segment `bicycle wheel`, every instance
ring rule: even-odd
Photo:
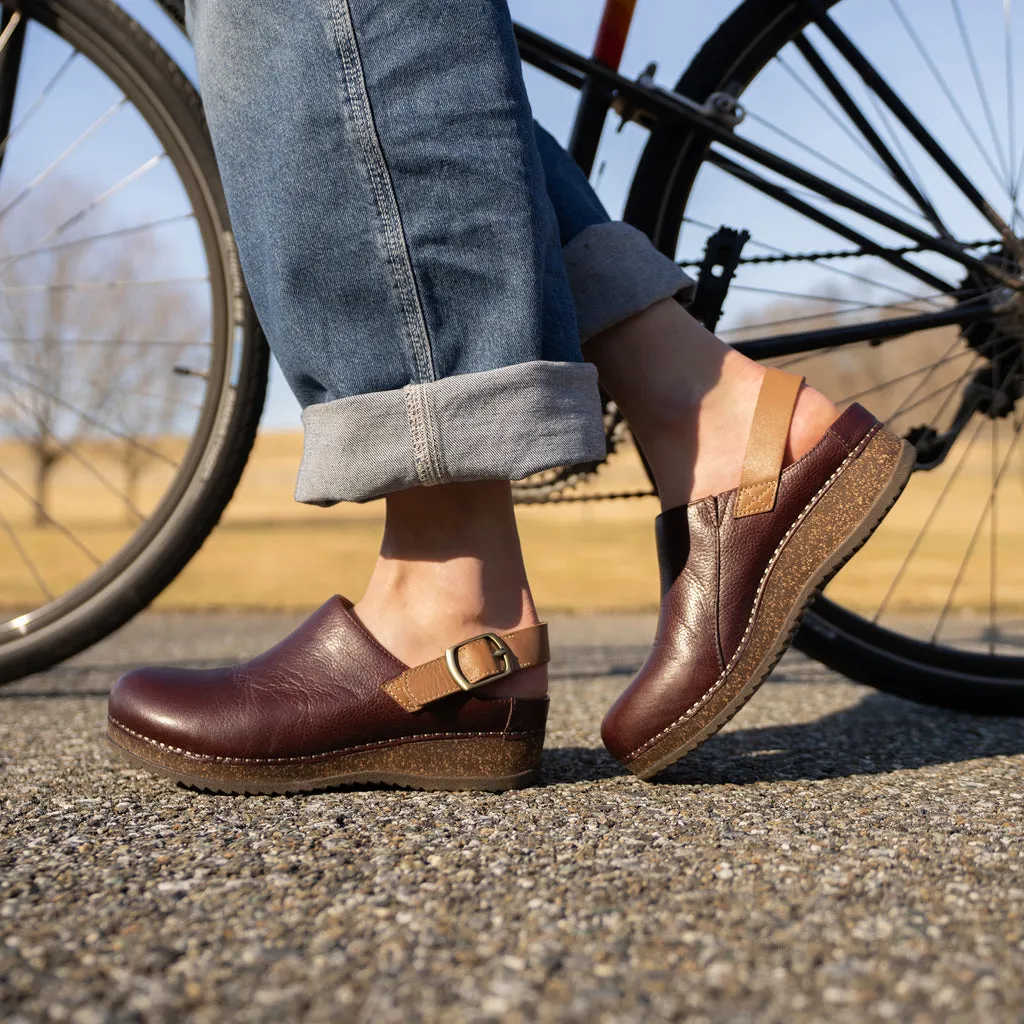
[[[728,129],[719,122],[691,129],[656,126],[640,161],[625,216],[685,266],[698,266],[727,209],[730,227],[748,232],[719,333],[754,356],[801,373],[841,405],[860,400],[917,445],[917,469],[902,501],[867,547],[837,576],[809,612],[795,644],[818,660],[856,680],[925,703],[995,713],[1024,714],[1024,554],[1020,542],[1024,471],[1020,456],[1024,355],[1020,189],[1024,178],[1024,128],[1015,76],[1024,19],[1013,3],[915,4],[894,0],[745,0],[706,43],[674,88],[701,103],[719,92],[719,111],[741,100],[742,122]]]
[[[262,407],[269,356],[242,282],[210,142],[196,92],[161,48],[110,0],[23,0],[4,4],[0,47],[0,622],[0,683],[43,668],[76,653],[124,623],[157,595],[198,550],[233,493],[252,444]]]

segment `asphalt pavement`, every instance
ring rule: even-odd
[[[554,621],[553,708],[542,785],[512,794],[417,793],[380,788],[289,797],[217,797],[159,781],[112,759],[103,742],[106,691],[119,672],[142,661],[201,665],[253,654],[282,636],[298,618],[279,615],[148,615],[73,662],[0,691],[0,1019],[6,1022],[226,1022],[585,1021],[589,1024],[664,1021],[947,1021],[1020,1022],[1024,1013],[1024,722],[928,710],[849,683],[796,655],[788,655],[765,688],[725,731],[650,785],[630,778],[604,752],[597,733],[601,714],[643,659],[654,622],[649,616],[567,618]]]

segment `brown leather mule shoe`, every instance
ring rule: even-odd
[[[769,369],[759,396],[738,489],[665,511],[656,523],[663,596],[657,635],[648,661],[605,718],[601,734],[610,752],[636,775],[648,779],[711,736],[749,700],[789,645],[803,613],[821,586],[862,546],[893,505],[911,475],[915,449],[891,433],[859,405],[848,407],[807,455],[781,471],[789,428],[802,378]]]
[[[171,779],[212,791],[235,793],[283,793],[357,783],[382,783],[425,789],[508,789],[529,785],[538,776],[548,705],[547,699],[496,698],[475,692],[478,687],[549,660],[546,625],[466,639],[434,662],[411,668],[398,661],[373,638],[353,614],[351,602],[335,596],[275,648],[242,665],[210,670],[143,668],[125,675],[114,687],[109,700],[108,737],[115,750],[129,762]]]

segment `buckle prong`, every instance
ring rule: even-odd
[[[466,692],[509,676],[515,669],[514,654],[502,638],[494,633],[485,633],[465,640],[448,648],[445,653],[445,660],[448,671],[453,681]],[[492,655],[497,663],[500,658],[501,668],[475,682],[470,681],[463,672],[459,664],[458,657],[459,650],[481,640],[486,641],[493,646]]]

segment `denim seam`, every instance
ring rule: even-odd
[[[352,22],[352,15],[348,0],[329,0],[335,29],[335,45],[339,55],[362,157],[366,163],[379,215],[384,226],[384,243],[408,336],[421,380],[434,380],[434,372],[427,327],[416,286],[412,263],[391,176],[377,130],[366,80]]]
[[[408,385],[403,389],[407,415],[412,439],[417,477],[423,485],[434,485],[444,482],[439,472],[431,443],[432,434],[425,409],[426,399],[422,385]]]
[[[435,476],[435,483],[441,483],[448,482],[451,478],[447,470],[440,444],[440,437],[438,431],[435,414],[429,389],[421,387],[422,405],[426,429],[425,434],[429,456],[429,465]]]
[[[343,76],[353,115],[354,123],[383,227],[383,238],[406,329],[420,381],[435,379],[429,337],[418,293],[400,212],[391,177],[376,128],[348,0],[329,0],[335,36],[335,45],[342,64]]]

